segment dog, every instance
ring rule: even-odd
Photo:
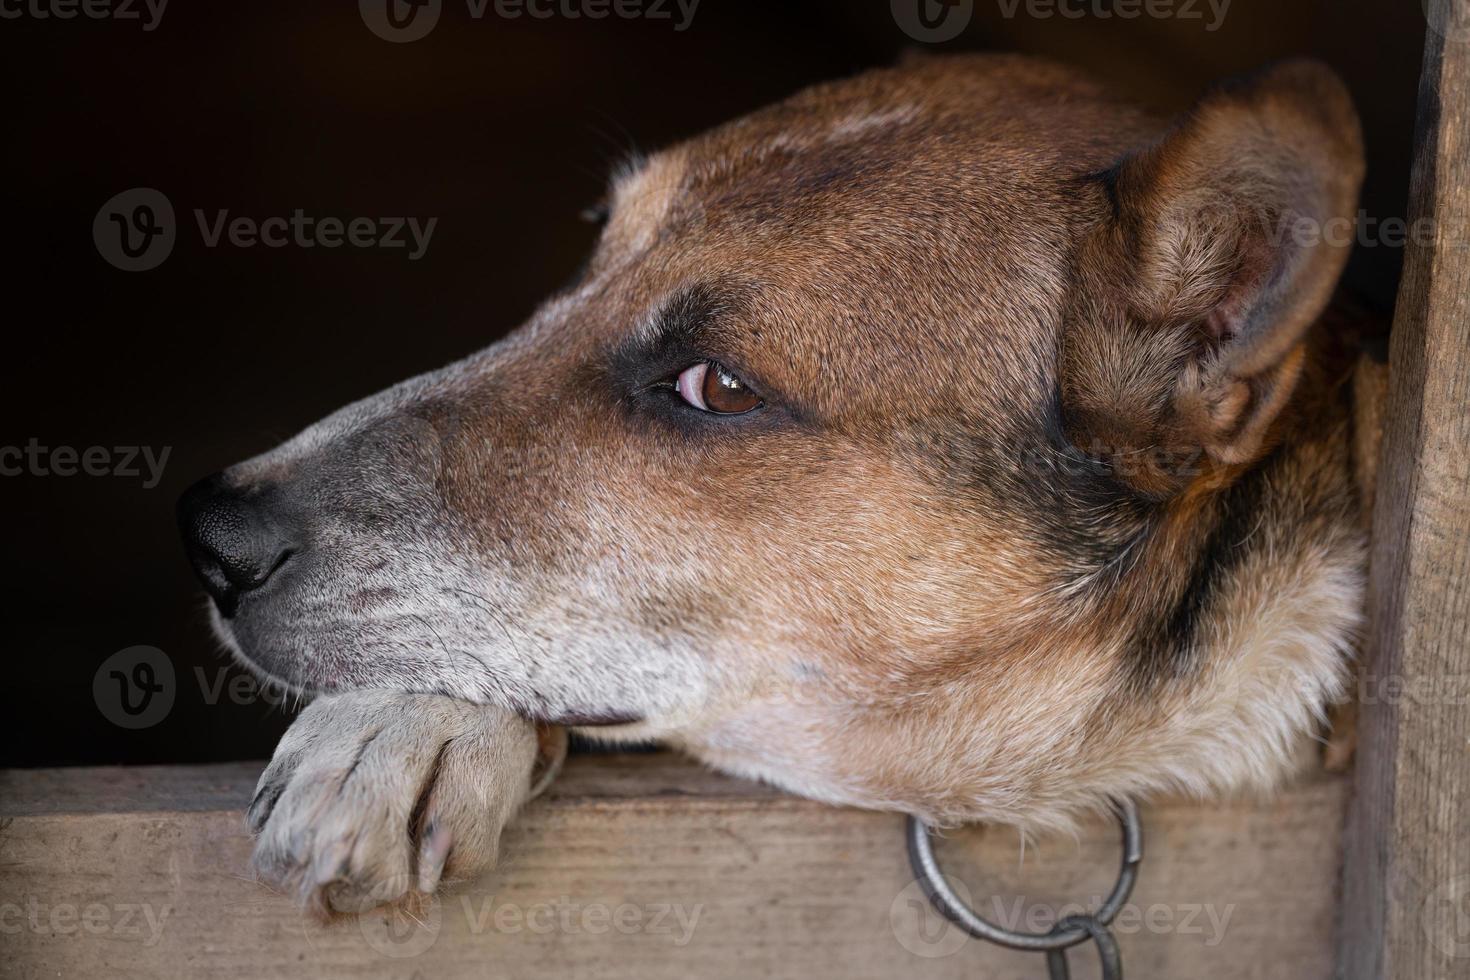
[[[1149,113],[1075,70],[1028,57],[987,55],[921,59],[818,87],[625,167],[612,182],[600,239],[580,278],[494,347],[341,410],[277,448],[195,485],[178,505],[187,551],[213,601],[213,628],[249,668],[315,698],[283,738],[248,811],[260,873],[321,910],[352,910],[425,892],[493,865],[502,826],[554,771],[567,728],[609,744],[661,741],[727,772],[835,804],[911,813],[939,826],[977,820],[1050,830],[1122,796],[1231,793],[1279,784],[1346,692],[1365,599],[1364,438],[1353,430],[1354,327],[1332,303],[1348,243],[1318,232],[1354,215],[1364,166],[1359,121],[1345,86],[1322,64],[1291,60],[1215,88],[1176,120]]]

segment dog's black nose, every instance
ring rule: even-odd
[[[181,496],[176,513],[188,556],[203,584],[224,616],[232,616],[241,595],[264,585],[298,548],[285,520],[264,495],[231,488],[219,473],[195,484]]]

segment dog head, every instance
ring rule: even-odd
[[[1294,233],[1294,221],[1326,225],[1353,212],[1362,163],[1354,112],[1341,86],[1325,68],[1293,62],[1212,94],[1170,126],[1065,69],[1022,58],[929,60],[814,89],[627,168],[614,182],[602,237],[580,280],[503,341],[459,363],[343,409],[276,449],[198,485],[180,504],[186,543],[216,603],[217,630],[255,668],[303,689],[391,688],[503,703],[539,720],[594,727],[607,738],[669,738],[721,764],[822,797],[950,815],[1032,820],[1073,795],[1117,790],[1078,745],[1129,739],[1128,773],[1179,747],[1164,734],[1160,687],[1204,699],[1212,654],[1196,572],[1227,496],[1291,430],[1284,411],[1307,359],[1303,342],[1339,275],[1345,249]]]

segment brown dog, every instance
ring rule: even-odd
[[[927,60],[816,88],[633,166],[614,183],[607,227],[582,279],[506,340],[463,362],[341,411],[276,450],[205,482],[180,504],[189,549],[218,606],[218,630],[249,665],[320,697],[287,733],[251,810],[262,870],[337,908],[390,899],[489,864],[503,823],[528,794],[537,752],[531,721],[583,727],[607,741],[662,739],[722,768],[835,803],[914,812],[933,822],[984,820],[1047,827],[1110,798],[1167,789],[1209,794],[1277,782],[1344,686],[1363,595],[1364,543],[1352,474],[1348,358],[1323,316],[1346,256],[1345,236],[1324,234],[1354,214],[1363,164],[1358,123],[1344,87],[1321,65],[1289,62],[1213,92],[1172,125],[1119,100],[1074,71],[1017,56]]]

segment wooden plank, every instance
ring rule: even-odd
[[[1359,727],[1356,789],[1349,817],[1340,956],[1345,978],[1432,978],[1470,976],[1470,653],[1470,311],[1470,52],[1465,0],[1429,0],[1430,27],[1420,88],[1416,159],[1411,184],[1409,221],[1433,221],[1432,244],[1409,244],[1391,344],[1392,379],[1375,510],[1370,605],[1373,614]]]
[[[911,880],[899,816],[832,808],[720,776],[669,755],[573,758],[556,786],[508,830],[501,868],[446,894],[390,939],[382,914],[324,925],[304,919],[285,899],[246,877],[250,844],[240,815],[260,766],[0,772],[0,975],[19,977],[599,977],[656,980],[667,977],[1026,978],[1045,976],[1044,960],[967,940],[929,911]],[[1295,787],[1273,802],[1163,803],[1145,810],[1147,860],[1119,930],[1131,978],[1329,978],[1345,780],[1322,776]],[[956,832],[938,845],[940,859],[992,918],[1043,925],[1073,900],[1092,901],[1110,886],[1118,858],[1117,827],[1098,821],[1071,838],[1028,842],[1024,856],[1015,832],[979,828]],[[1076,977],[1096,977],[1095,957],[1074,955]]]

